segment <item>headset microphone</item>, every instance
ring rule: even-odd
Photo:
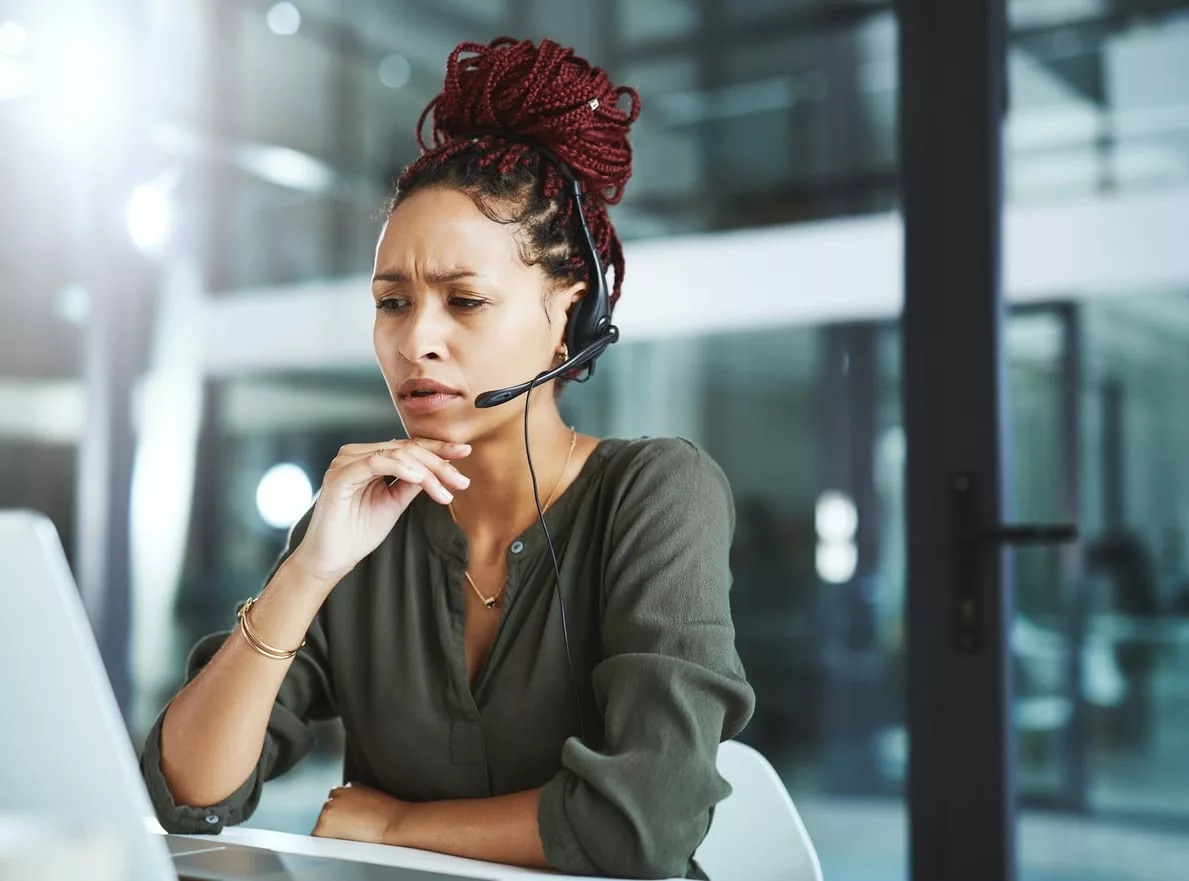
[[[475,398],[475,407],[486,408],[497,406],[508,402],[536,387],[555,379],[565,373],[585,367],[589,367],[588,378],[593,372],[593,362],[604,350],[618,339],[619,333],[615,325],[610,325],[603,335],[558,366],[540,374],[533,379],[512,387],[485,392]]]

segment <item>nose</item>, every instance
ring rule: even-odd
[[[412,313],[404,324],[403,333],[398,342],[398,352],[406,360],[415,364],[423,360],[438,361],[444,359],[448,349],[446,341],[448,330],[446,316],[433,303],[423,300],[413,308]]]

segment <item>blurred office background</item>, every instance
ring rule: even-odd
[[[372,356],[367,272],[390,179],[416,155],[413,128],[455,43],[509,33],[566,42],[642,93],[634,178],[614,218],[629,245],[621,343],[607,354],[593,383],[568,391],[563,409],[582,431],[602,435],[681,434],[705,446],[731,477],[738,511],[733,602],[740,650],[759,698],[746,739],[770,757],[803,814],[830,880],[906,878],[905,543],[899,316],[903,284],[897,162],[897,19],[883,0],[299,0],[0,0],[0,506],[40,508],[57,522],[98,628],[127,649],[112,671],[136,739],[178,684],[187,648],[201,634],[231,626],[234,602],[253,593],[338,445],[393,437],[400,429]],[[1189,862],[1189,130],[1189,0],[1012,0],[1004,226],[1013,512],[1018,519],[1078,521],[1080,545],[1012,554],[1021,877],[1028,879],[1183,879]],[[336,730],[327,726],[317,754],[270,787],[252,824],[307,833],[338,774]]]

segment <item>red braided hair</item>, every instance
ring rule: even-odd
[[[607,206],[619,203],[632,170],[632,150],[626,135],[641,110],[636,90],[613,85],[605,71],[576,56],[573,51],[545,38],[538,47],[532,41],[501,37],[488,44],[463,42],[448,57],[442,92],[427,105],[418,122],[417,137],[423,155],[401,174],[393,204],[422,184],[447,180],[485,197],[508,197],[509,179],[522,170],[531,172],[541,195],[551,206],[549,219],[539,218],[542,239],[548,230],[565,241],[561,263],[541,260],[552,274],[575,278],[583,267],[571,205],[564,193],[565,179],[541,153],[522,141],[498,136],[503,132],[537,141],[557,155],[579,180],[586,195],[584,210],[602,262],[615,270],[611,304],[619,299],[625,270],[622,245],[608,217]],[[536,244],[543,253],[558,247],[560,242],[541,241]],[[433,118],[428,144],[423,135],[426,120]],[[628,111],[618,106],[625,95],[631,100]],[[528,205],[526,215],[541,214]]]

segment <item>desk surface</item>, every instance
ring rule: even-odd
[[[553,881],[581,880],[592,881],[586,876],[572,876],[468,859],[409,848],[324,838],[240,827],[228,827],[217,836],[188,836],[205,841],[216,841],[269,849],[274,851],[430,871],[462,877],[503,881],[510,879],[538,878]],[[156,833],[164,833],[155,819],[149,821],[149,828]]]

